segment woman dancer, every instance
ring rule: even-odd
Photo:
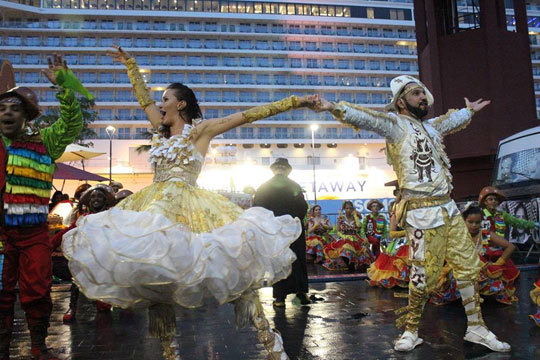
[[[336,239],[324,247],[324,252],[325,258],[323,266],[330,270],[338,270],[350,268],[354,268],[357,270],[364,265],[369,266],[373,259],[367,240],[362,239],[359,235],[361,227],[361,215],[355,209],[352,201],[344,201],[341,210],[342,214],[338,216],[337,223],[337,229],[338,231]]]
[[[322,211],[321,206],[316,204],[311,207],[308,213],[307,227],[306,252],[308,261],[313,261],[315,264],[324,262],[324,247],[332,242],[333,238],[328,232],[332,229],[332,225],[330,221],[327,217],[322,215]]]
[[[235,127],[306,105],[313,98],[292,96],[283,100],[254,108],[222,118],[200,122],[201,112],[193,91],[184,85],[177,83],[170,84],[163,95],[161,104],[157,106],[148,91],[135,60],[119,47],[108,53],[116,60],[125,64],[138,100],[154,128],[164,127],[162,133],[153,136],[150,160],[155,172],[153,184],[132,195],[110,210],[82,218],[74,229],[65,235],[63,247],[65,256],[69,259],[73,278],[88,298],[101,300],[121,308],[149,308],[149,333],[161,339],[166,359],[178,359],[174,338],[176,322],[173,303],[188,308],[200,307],[209,301],[221,303],[234,302],[237,326],[243,326],[250,320],[259,332],[259,338],[272,359],[286,359],[280,335],[270,328],[255,290],[267,284],[271,284],[287,277],[295,257],[289,246],[301,233],[300,221],[289,216],[274,217],[272,212],[259,207],[243,210],[218,194],[200,189],[195,184],[212,138]]]
[[[390,230],[389,235],[392,241],[387,246],[383,248],[381,253],[374,263],[367,270],[368,281],[369,285],[390,288],[397,286],[404,288],[408,288],[410,269],[410,264],[408,256],[409,252],[406,231],[398,227],[395,211],[396,204],[401,200],[399,194],[395,203],[391,203],[389,207],[390,223]]]

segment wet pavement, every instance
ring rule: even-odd
[[[441,307],[427,305],[421,322],[420,333],[425,342],[411,353],[396,353],[392,348],[399,331],[394,326],[394,310],[406,304],[406,298],[394,296],[394,291],[370,287],[362,280],[335,282],[319,282],[310,284],[311,293],[325,300],[304,308],[296,304],[290,295],[285,309],[272,309],[271,287],[260,290],[267,318],[282,333],[286,349],[291,359],[313,360],[398,359],[540,359],[540,331],[527,316],[536,310],[528,295],[538,271],[522,271],[517,293],[520,300],[517,306],[507,306],[488,299],[484,302],[483,312],[487,325],[502,339],[514,346],[510,354],[493,353],[481,346],[468,344],[462,340],[466,325],[465,313],[459,302]],[[161,359],[161,348],[158,340],[149,337],[147,331],[147,316],[145,310],[129,315],[116,309],[110,313],[96,313],[95,304],[80,298],[77,321],[71,325],[62,324],[62,316],[69,304],[69,285],[54,286],[53,297],[54,306],[48,345],[55,348],[63,359]],[[251,328],[235,330],[233,305],[224,305],[192,310],[177,308],[177,338],[183,360],[252,360],[267,359],[264,349],[258,342],[255,330]],[[18,308],[16,315],[15,333],[12,345],[12,359],[29,359],[29,336],[22,311]]]

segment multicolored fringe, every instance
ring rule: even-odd
[[[488,220],[490,221],[490,225],[491,229],[490,230],[494,232],[498,235],[503,237],[505,236],[506,228],[507,226],[501,213],[499,212],[492,214],[486,209],[484,209],[484,217]]]
[[[44,144],[36,142],[23,142],[15,141],[7,148],[8,154],[6,186],[4,201],[5,222],[6,226],[33,226],[41,224],[47,221],[49,198],[52,187],[52,180],[55,166],[51,158],[48,154]]]

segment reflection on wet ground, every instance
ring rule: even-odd
[[[394,291],[368,287],[364,280],[341,282],[317,283],[310,284],[311,292],[323,300],[306,307],[297,306],[293,296],[288,296],[286,309],[272,309],[271,288],[261,289],[261,295],[267,317],[283,335],[286,349],[291,359],[311,360],[396,359],[540,359],[540,330],[526,316],[536,310],[528,296],[537,271],[522,271],[517,293],[520,300],[517,306],[507,306],[488,299],[484,302],[483,312],[486,323],[502,339],[514,346],[511,354],[495,354],[478,345],[467,344],[462,340],[466,325],[465,315],[460,303],[439,307],[427,304],[419,333],[425,342],[412,353],[404,354],[393,352],[392,347],[398,332],[394,325],[394,310],[406,304],[406,298],[394,296]],[[130,315],[115,309],[112,313],[97,313],[94,304],[81,298],[77,321],[71,325],[62,325],[62,316],[69,303],[69,286],[55,286],[53,293],[54,308],[48,345],[55,348],[64,359],[162,359],[159,341],[148,336],[145,310]],[[194,310],[177,309],[177,336],[183,360],[252,360],[266,359],[265,350],[259,345],[254,328],[235,330],[233,305],[223,305]],[[30,340],[22,311],[18,307],[11,359],[30,359],[29,352]]]

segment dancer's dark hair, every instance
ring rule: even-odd
[[[482,215],[482,210],[480,207],[476,206],[473,205],[466,208],[462,213],[463,218],[466,219],[467,219],[468,216],[477,214]]]
[[[183,111],[185,112],[189,119],[190,125],[193,119],[202,118],[202,113],[195,95],[192,89],[181,83],[172,83],[166,88],[174,90],[173,94],[177,99],[179,101],[186,100],[186,107]]]
[[[345,210],[346,205],[349,205],[347,204],[351,205],[351,208],[352,206],[354,210],[354,206],[352,202],[353,201],[347,200],[343,202],[342,207],[342,208],[340,209]]]

